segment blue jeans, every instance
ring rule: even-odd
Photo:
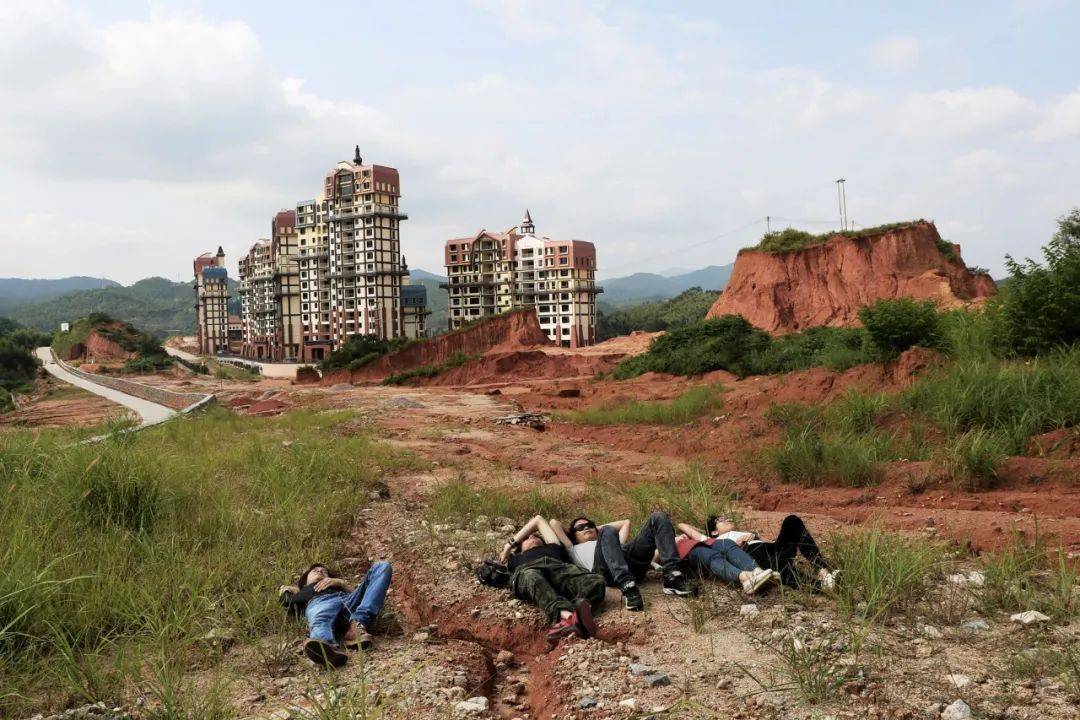
[[[705,572],[710,572],[719,579],[731,582],[738,582],[740,571],[752,571],[758,567],[752,558],[733,541],[729,539],[716,541],[711,547],[700,544],[691,549],[688,559],[693,566]]]
[[[352,592],[339,591],[318,595],[308,603],[305,614],[309,627],[309,637],[331,644],[337,644],[338,640],[347,630],[349,621],[355,621],[369,628],[381,610],[391,581],[392,571],[390,562],[379,561],[372,564],[364,578]]]

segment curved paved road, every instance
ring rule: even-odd
[[[37,355],[42,361],[46,370],[52,375],[63,381],[103,397],[111,401],[124,406],[136,412],[141,418],[141,427],[158,424],[167,420],[177,413],[169,408],[98,384],[69,372],[64,369],[57,364],[50,348],[42,347],[36,350]]]

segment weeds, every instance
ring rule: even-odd
[[[505,517],[521,522],[539,513],[547,518],[568,516],[573,510],[565,497],[552,493],[542,493],[538,488],[526,493],[505,489],[487,487],[479,488],[468,484],[463,475],[455,480],[446,482],[437,487],[429,502],[428,516],[432,521],[443,522],[450,520],[459,521],[483,515],[490,518]]]
[[[644,402],[632,400],[556,414],[557,419],[578,424],[592,425],[637,424],[676,425],[686,424],[702,416],[718,412],[723,408],[722,389],[720,385],[692,387],[669,402]]]
[[[1009,442],[1001,433],[983,429],[976,429],[964,433],[954,438],[939,451],[938,462],[946,473],[954,482],[971,491],[979,491],[993,488],[997,483],[997,469],[1008,453]]]
[[[1065,556],[1063,549],[1059,547],[1056,554],[1050,553],[1036,524],[1030,543],[1020,534],[1015,535],[1010,543],[1000,550],[984,556],[981,564],[985,579],[977,594],[977,601],[985,612],[1000,612],[1013,613],[1028,610],[1037,610],[1066,623],[1080,614],[1080,594],[1077,590],[1078,572]]]
[[[939,575],[945,561],[945,549],[930,544],[925,540],[914,540],[873,529],[833,536],[829,542],[828,556],[835,567],[841,571],[835,592],[838,607],[845,612],[874,620],[910,610],[923,599],[929,582]]]
[[[17,714],[28,702],[17,698],[43,696],[42,686],[71,697],[114,695],[114,671],[129,676],[132,670],[117,666],[115,660],[166,641],[181,652],[212,628],[229,628],[241,636],[256,636],[280,628],[280,608],[266,591],[268,578],[287,578],[314,559],[329,557],[379,471],[417,465],[410,457],[354,433],[345,438],[327,430],[351,419],[352,414],[295,412],[281,418],[241,418],[213,408],[207,413],[90,446],[69,446],[64,433],[13,433],[0,436],[0,476],[4,477],[5,493],[0,512],[0,696],[0,715]],[[172,692],[162,676],[158,690]]]

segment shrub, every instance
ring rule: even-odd
[[[1037,525],[1030,542],[1022,534],[1016,533],[1007,545],[1001,549],[983,556],[981,564],[985,578],[982,586],[977,589],[976,598],[986,613],[999,612],[1012,613],[1029,610],[1038,610],[1066,624],[1080,613],[1080,594],[1077,590],[1078,569],[1065,557],[1063,549],[1059,547],[1056,553],[1050,551]]]
[[[681,375],[696,375],[722,368],[741,377],[753,373],[751,358],[754,351],[764,350],[770,342],[769,336],[738,315],[726,315],[719,318],[706,320],[693,325],[673,330],[654,340],[647,352],[624,361],[615,368],[612,375],[617,379],[624,379],[652,371]]]
[[[589,425],[635,424],[659,424],[676,425],[688,423],[704,415],[719,411],[722,407],[722,387],[718,385],[691,388],[669,402],[644,402],[633,400],[587,408],[581,410],[557,414],[558,419],[573,423]]]
[[[38,361],[28,349],[4,337],[0,337],[0,387],[8,391],[21,389],[29,385],[33,380],[37,371]]]
[[[892,359],[912,346],[934,347],[938,345],[939,313],[933,301],[918,302],[910,298],[880,299],[872,305],[860,309],[859,316],[871,344],[880,358],[887,360]]]
[[[1080,209],[1074,209],[1070,214],[1059,219],[1057,233],[1043,250],[1045,266],[1028,259],[1023,263],[1016,262],[1012,257],[1007,257],[1007,266],[1010,275],[1008,287],[1004,294],[1001,308],[1008,345],[1014,352],[1024,355],[1032,355],[1044,353],[1055,347],[1071,345],[1080,340]]]
[[[597,340],[601,341],[636,331],[661,331],[689,325],[702,321],[709,310],[720,295],[719,291],[704,290],[697,286],[684,291],[677,296],[666,300],[643,302],[629,307],[609,309],[605,307],[597,310]]]
[[[757,353],[751,362],[754,372],[759,374],[788,372],[823,365],[835,371],[842,371],[854,366],[872,361],[873,357],[866,347],[864,330],[857,328],[842,328],[814,327],[799,333],[792,333],[772,339],[765,349]]]
[[[382,356],[401,349],[414,342],[405,338],[396,338],[387,340],[381,339],[374,335],[353,335],[345,343],[325,357],[318,365],[319,369],[324,371],[342,369],[354,370]]]
[[[465,364],[478,356],[469,355],[459,351],[455,353],[446,361],[442,363],[420,366],[416,368],[386,377],[382,382],[383,385],[402,385],[412,379],[434,377],[442,373]]]

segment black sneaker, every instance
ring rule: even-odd
[[[693,596],[697,594],[696,587],[689,583],[681,572],[676,570],[666,574],[663,580],[663,592],[668,595],[687,596]]]
[[[630,581],[621,587],[621,591],[623,596],[624,604],[627,610],[634,611],[640,611],[644,610],[644,602],[639,589],[634,581]]]

